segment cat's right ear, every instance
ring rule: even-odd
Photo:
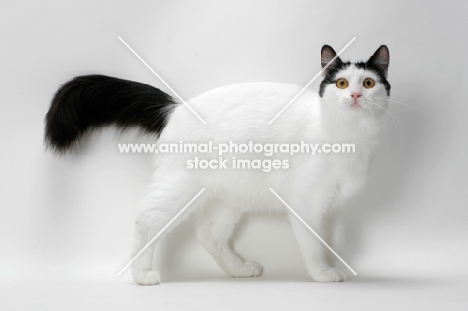
[[[324,76],[327,76],[332,69],[339,67],[342,63],[341,59],[339,57],[338,58],[336,53],[331,46],[327,45],[324,45],[321,50],[321,64]]]

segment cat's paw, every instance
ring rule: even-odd
[[[316,273],[314,273],[311,275],[314,280],[318,282],[343,282],[345,279],[345,275],[343,271],[337,268],[329,268],[329,269]]]
[[[260,276],[263,272],[263,267],[259,264],[255,262],[247,261],[243,263],[243,265],[236,267],[233,269],[231,269],[230,273],[235,277],[253,277]]]
[[[134,272],[133,275],[134,280],[140,285],[148,286],[155,285],[159,284],[161,281],[160,275],[157,271],[151,270],[146,270],[144,271]]]

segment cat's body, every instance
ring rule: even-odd
[[[160,136],[156,144],[185,143],[250,143],[298,143],[302,141],[315,144],[355,143],[355,154],[302,154],[291,156],[282,154],[269,157],[261,153],[225,154],[222,158],[231,164],[233,157],[252,160],[278,158],[288,161],[288,169],[274,169],[267,173],[261,170],[233,169],[229,164],[227,169],[188,169],[186,163],[196,156],[206,159],[218,159],[218,154],[155,154],[155,168],[148,193],[141,202],[136,223],[133,256],[138,253],[201,189],[207,188],[175,222],[179,223],[191,215],[197,219],[197,236],[207,250],[227,274],[240,277],[259,276],[263,270],[259,264],[242,260],[228,245],[235,226],[245,212],[283,212],[287,209],[268,189],[273,189],[318,233],[336,247],[335,227],[329,217],[325,228],[325,219],[339,207],[363,185],[377,143],[380,126],[379,120],[385,109],[386,101],[377,98],[388,96],[389,86],[385,78],[388,61],[385,68],[380,68],[375,60],[368,68],[360,63],[353,65],[343,63],[338,58],[324,71],[326,78],[347,78],[348,90],[334,85],[325,78],[320,93],[306,91],[271,124],[267,123],[302,89],[298,86],[275,83],[255,83],[234,85],[212,90],[187,102],[208,124],[204,125],[188,108],[181,104],[172,105],[166,109],[159,104],[155,113],[166,125],[152,131]],[[60,128],[56,111],[65,105],[77,106],[77,100],[70,94],[78,92],[75,86],[86,87],[92,83],[98,89],[99,76],[92,81],[77,80],[63,87],[56,98],[47,117],[48,125],[47,139],[57,150],[62,151],[72,145],[89,126],[101,126],[112,122],[114,118],[124,121],[116,124],[123,126],[134,125],[135,119],[124,117],[121,111],[111,116],[109,120],[93,120],[71,127],[68,140],[60,140],[62,145],[54,144],[54,129]],[[331,265],[319,240],[291,214],[291,223],[309,273],[314,280],[326,282],[344,280],[344,273]],[[152,269],[153,246],[149,246],[132,264],[132,274],[139,284],[149,285],[160,283],[159,274]],[[334,50],[322,50],[322,62],[333,60]],[[68,123],[81,118],[82,111],[95,109],[86,107],[72,112],[74,120],[68,119]],[[375,84],[371,88],[363,87],[369,77]],[[104,93],[91,95],[100,100],[105,99]],[[100,79],[111,84],[113,78],[104,77]],[[381,47],[375,55],[383,49],[388,59],[388,49]],[[377,105],[383,110],[375,109],[373,104]],[[138,118],[144,118],[143,112]],[[65,98],[70,98],[67,104]]]

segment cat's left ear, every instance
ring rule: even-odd
[[[390,56],[389,55],[389,51],[386,45],[381,45],[374,54],[367,62],[371,66],[375,67],[384,73],[385,77],[387,77]]]

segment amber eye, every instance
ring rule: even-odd
[[[348,85],[348,81],[346,79],[342,78],[341,78],[336,81],[336,86],[341,89],[345,89]]]
[[[363,83],[363,86],[368,89],[374,87],[375,83],[375,81],[374,80],[370,78],[366,78]]]

